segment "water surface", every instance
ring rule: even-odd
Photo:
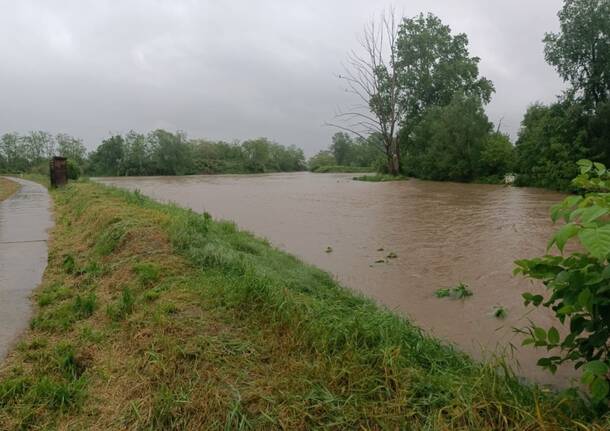
[[[547,310],[529,314],[522,304],[521,293],[541,288],[519,277],[513,277],[514,260],[543,254],[553,227],[548,216],[548,208],[562,198],[561,194],[539,189],[410,180],[405,182],[373,183],[352,181],[351,175],[296,173],[262,175],[116,178],[103,178],[102,182],[140,191],[161,201],[170,201],[197,211],[207,211],[217,218],[233,220],[241,227],[267,238],[275,245],[334,274],[342,284],[370,296],[390,308],[406,315],[418,325],[439,338],[450,341],[477,358],[521,344],[522,338],[512,332],[512,328],[525,326],[529,318],[545,326],[558,325]],[[523,376],[545,383],[564,386],[572,373],[566,368],[553,377],[534,365],[542,351],[519,347],[514,355]],[[459,282],[468,283],[475,295],[465,301],[435,298],[435,289],[453,286]],[[494,305],[508,308],[508,317],[502,321],[492,316]],[[374,263],[391,252],[399,256],[384,263]],[[332,253],[325,253],[327,246],[332,246]]]

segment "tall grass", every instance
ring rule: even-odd
[[[19,184],[6,178],[0,177],[0,202],[10,197],[20,188]]]
[[[308,265],[229,223],[212,220],[210,216],[155,202],[137,194],[88,183],[77,183],[54,193],[58,224],[53,234],[49,264],[42,287],[36,295],[40,305],[30,331],[0,371],[0,423],[16,427],[34,427],[132,429],[480,429],[484,430],[573,429],[581,422],[603,430],[608,421],[595,420],[579,397],[560,396],[520,382],[502,362],[481,364],[424,333],[407,320],[338,285],[327,273]],[[66,394],[66,403],[51,402],[60,387]],[[38,387],[41,381],[54,383],[46,389]],[[65,265],[66,256],[73,256],[73,265]]]

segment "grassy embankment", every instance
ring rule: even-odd
[[[38,307],[28,332],[0,369],[0,428],[119,429],[300,429],[323,428],[346,429],[454,429],[519,430],[575,428],[575,420],[587,422],[587,413],[581,405],[523,385],[510,376],[501,377],[503,368],[480,364],[429,337],[403,319],[338,286],[331,277],[226,222],[213,221],[207,216],[154,202],[139,195],[82,182],[54,192],[56,226],[52,233],[48,268],[35,297]]]
[[[372,182],[381,182],[400,181],[404,181],[408,180],[408,177],[400,175],[395,176],[387,174],[374,174],[372,175],[365,175],[361,176],[353,177],[353,180],[359,181]]]
[[[0,202],[8,198],[18,191],[21,185],[15,182],[2,177],[0,177]]]
[[[370,167],[359,167],[339,165],[328,165],[326,166],[320,166],[312,170],[312,172],[317,173],[369,173],[375,170]]]

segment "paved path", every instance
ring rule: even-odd
[[[33,289],[39,284],[47,262],[47,231],[53,224],[51,213],[51,202],[47,190],[37,183],[20,179],[9,178],[21,184],[21,188],[12,197],[0,202],[0,359],[4,358],[11,345],[22,331],[27,328],[31,313],[31,303],[29,297]]]

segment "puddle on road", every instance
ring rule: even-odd
[[[51,205],[47,190],[41,185],[28,181],[10,178],[21,184],[20,190],[7,200],[0,202],[0,360],[5,356],[11,345],[21,332],[27,328],[31,313],[31,303],[29,298],[33,289],[39,284],[47,262],[47,231],[53,224],[50,211]]]

